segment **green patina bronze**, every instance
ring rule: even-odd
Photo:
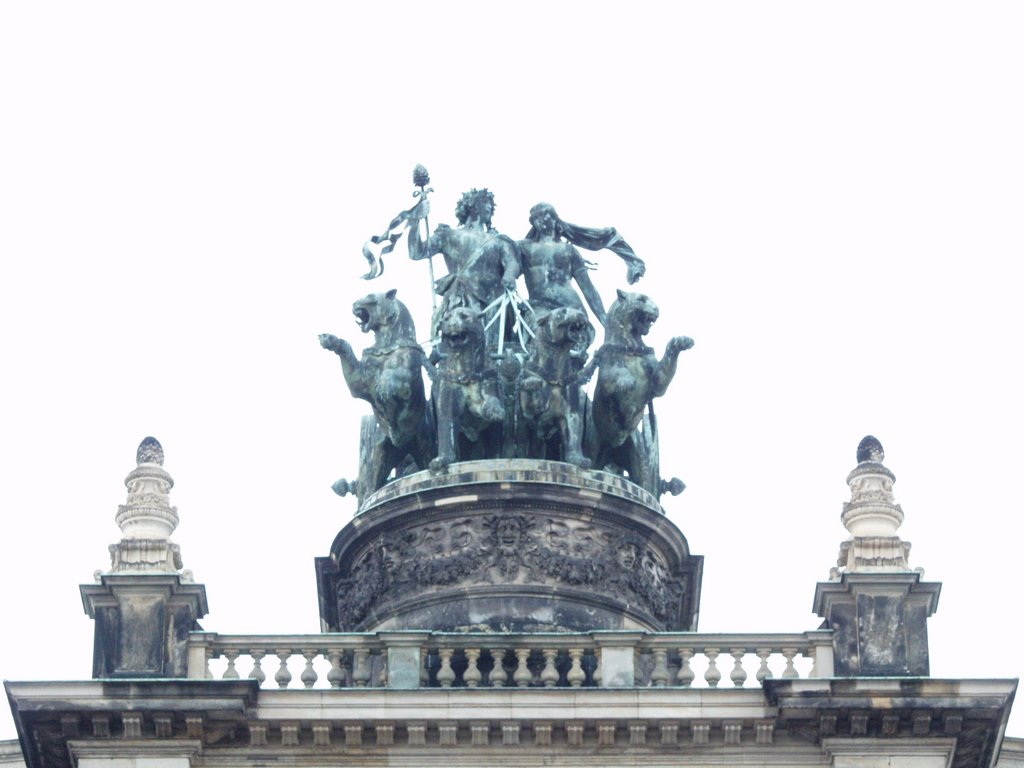
[[[587,228],[564,222],[548,202],[532,206],[527,236],[517,242],[493,229],[494,196],[488,189],[473,189],[463,194],[456,208],[457,228],[441,225],[425,238],[420,230],[429,213],[429,175],[418,165],[414,178],[418,203],[396,216],[383,234],[372,237],[369,244],[383,244],[381,255],[389,253],[407,227],[409,256],[418,262],[442,254],[449,274],[430,284],[440,299],[431,318],[431,357],[417,345],[412,318],[393,291],[364,297],[352,307],[364,332],[374,331],[376,341],[358,360],[347,342],[324,333],[320,345],[338,354],[351,394],[372,404],[373,418],[363,423],[359,481],[337,481],[334,489],[341,494],[355,490],[362,499],[391,480],[424,468],[440,474],[459,461],[521,458],[562,462],[623,475],[657,497],[666,490],[677,493],[684,484],[661,479],[653,400],[664,395],[676,371],[678,354],[694,345],[690,337],[673,337],[660,361],[643,340],[660,314],[653,300],[642,294],[619,291],[608,311],[589,275],[590,265],[577,250],[610,250],[624,260],[630,285],[644,275],[646,266],[614,228]],[[604,342],[587,363],[596,334],[586,308],[604,329]],[[369,279],[383,274],[383,264],[366,247],[363,252],[371,265]],[[515,292],[519,274],[523,274],[528,300]],[[432,383],[430,400],[426,396],[423,371]],[[591,397],[584,388],[597,375]]]
[[[417,343],[414,323],[405,305],[396,298],[396,290],[385,293],[371,294],[353,303],[353,312],[363,332],[376,334],[374,344],[365,350],[361,359],[357,358],[348,342],[330,334],[320,334],[320,346],[339,355],[345,379],[352,396],[370,402],[378,426],[361,447],[361,462],[366,470],[360,472],[360,494],[372,492],[384,484],[392,471],[400,470],[410,461],[417,469],[425,469],[434,454],[434,430],[425,394],[422,371],[427,364],[425,353]]]

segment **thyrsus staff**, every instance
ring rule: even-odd
[[[393,218],[381,234],[372,236],[363,244],[362,253],[369,266],[368,272],[361,277],[365,280],[372,280],[382,275],[384,271],[383,257],[392,252],[402,234],[405,225],[414,229],[418,228],[420,219],[426,220],[426,214],[429,210],[426,195],[434,190],[426,187],[430,184],[429,174],[423,165],[417,164],[413,172],[413,183],[420,188],[413,192],[413,198],[420,198],[412,208],[402,211]],[[373,253],[371,246],[382,245],[379,255]],[[430,278],[432,287],[434,282],[432,259],[430,265]]]

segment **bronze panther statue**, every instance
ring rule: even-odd
[[[660,494],[660,478],[650,460],[657,457],[655,435],[642,435],[637,428],[654,398],[664,395],[675,373],[679,353],[694,346],[691,338],[679,335],[669,341],[663,358],[659,361],[652,348],[644,344],[643,339],[659,316],[659,309],[648,296],[619,290],[615,301],[608,311],[604,342],[588,368],[597,367],[598,377],[587,427],[586,451],[596,468],[617,467],[626,472],[632,480],[656,495]],[[648,421],[649,429],[654,429],[653,414]]]
[[[371,294],[353,303],[353,313],[362,331],[375,333],[374,344],[363,351],[362,359],[357,359],[349,342],[329,334],[319,335],[321,346],[339,355],[346,382],[353,397],[365,400],[371,404],[378,426],[369,438],[370,446],[363,446],[366,472],[360,472],[360,495],[365,496],[384,485],[393,469],[400,473],[410,458],[416,468],[425,469],[434,453],[433,427],[425,396],[422,371],[428,365],[425,354],[416,341],[415,327],[410,314],[404,304],[396,298],[396,290]]]
[[[437,426],[438,454],[430,463],[431,470],[439,472],[453,462],[497,457],[501,449],[505,414],[505,410],[499,397],[497,372],[487,353],[483,317],[480,312],[466,307],[456,307],[447,312],[438,325],[441,341],[436,353],[438,359],[432,394],[432,400]]]
[[[583,311],[569,307],[560,307],[544,315],[537,323],[537,333],[531,353],[518,379],[517,414],[518,443],[528,457],[565,461],[587,469],[591,462],[582,453],[583,407],[580,384],[586,346],[595,331]]]

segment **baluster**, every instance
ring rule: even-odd
[[[811,660],[811,668],[808,674],[808,678],[815,678],[818,676],[817,671],[817,656],[815,647],[811,646],[805,653],[805,655],[809,656]]]
[[[783,648],[782,653],[786,661],[786,665],[782,675],[782,679],[794,679],[800,677],[794,666],[794,657],[798,654],[798,649],[794,648]]]
[[[367,687],[369,681],[371,676],[371,670],[369,661],[370,649],[364,646],[360,646],[355,649],[353,653],[353,672],[352,676],[355,687]]]
[[[316,649],[309,649],[301,651],[306,661],[306,665],[300,676],[301,681],[307,689],[313,687],[318,678],[318,674],[313,666],[313,661],[319,653]]]
[[[601,648],[596,648],[594,652],[594,669],[592,675],[592,680],[596,686],[600,686],[602,681],[602,652]]]
[[[721,678],[721,672],[717,669],[716,660],[719,654],[719,649],[711,648],[703,650],[708,660],[709,664],[707,670],[705,671],[704,678],[710,688],[716,688]]]
[[[328,673],[327,678],[329,685],[333,688],[341,688],[345,680],[345,674],[341,664],[343,651],[339,649],[330,649],[327,654],[331,667]]]
[[[204,665],[205,672],[204,677],[207,679],[214,679],[210,665],[210,663],[214,657],[212,647],[207,646],[204,651],[205,658]]]
[[[227,667],[221,679],[239,679],[240,676],[235,665],[236,660],[240,653],[240,649],[226,649],[223,654],[227,660]]]
[[[768,666],[768,660],[772,652],[770,648],[760,648],[756,650],[756,654],[760,661],[759,667],[755,675],[756,680],[759,684],[763,684],[763,680],[770,679],[774,676]]]
[[[734,666],[730,673],[730,679],[736,688],[742,688],[747,677],[747,673],[743,666],[743,658],[746,652],[745,648],[734,648],[729,651],[734,659]]]
[[[266,679],[266,675],[261,666],[263,657],[265,656],[265,651],[257,649],[252,649],[249,653],[253,659],[254,665],[248,677],[257,680],[259,685],[262,686]]]
[[[690,661],[693,656],[693,650],[686,648],[679,648],[680,660],[680,667],[677,674],[677,684],[682,687],[690,687],[695,677],[695,673],[690,665]]]
[[[285,649],[280,649],[275,652],[280,662],[279,668],[275,674],[274,678],[280,688],[287,688],[292,678],[292,676],[287,666],[287,662],[291,655],[291,650]]]
[[[441,665],[437,673],[436,678],[439,685],[443,688],[450,688],[456,677],[455,673],[451,666],[451,659],[454,653],[454,649],[448,648],[442,648],[439,651]]]
[[[513,675],[513,679],[518,687],[528,687],[532,681],[532,675],[527,665],[527,661],[530,654],[530,648],[516,648],[514,652],[517,658],[517,667]]]
[[[478,667],[478,660],[481,653],[481,649],[466,649],[465,654],[467,661],[467,667],[463,674],[463,680],[466,686],[470,688],[476,688],[483,677]]]
[[[545,687],[555,687],[559,679],[559,675],[556,666],[557,649],[543,649],[542,652],[545,660],[545,664],[540,676],[541,681]]]
[[[585,650],[581,648],[575,648],[568,651],[571,661],[571,666],[567,674],[567,681],[571,687],[581,687],[586,677],[585,673],[582,667],[582,658]]]
[[[651,684],[656,687],[662,687],[666,686],[670,678],[667,660],[667,649],[655,648],[653,652],[654,658],[654,667],[651,673]]]
[[[496,688],[500,688],[504,686],[508,679],[508,675],[504,668],[503,662],[505,654],[505,649],[491,649],[490,653],[493,663],[489,678],[491,686]]]
[[[429,654],[429,648],[423,647],[420,651],[420,665],[419,674],[421,687],[429,687],[429,672],[428,668]]]

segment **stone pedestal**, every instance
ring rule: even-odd
[[[936,610],[941,584],[922,581],[918,573],[863,574],[847,573],[838,581],[822,582],[817,585],[814,601],[814,612],[825,619],[828,627],[834,630],[834,668],[836,676],[929,676],[929,657],[927,631],[927,620]]]
[[[177,510],[170,505],[169,493],[174,481],[163,467],[163,449],[155,438],[147,437],[140,444],[136,455],[137,467],[126,476],[127,500],[118,510],[116,521],[123,532],[121,541],[110,546],[111,567],[109,572],[96,572],[96,584],[81,585],[80,589],[85,611],[95,621],[93,678],[136,677],[187,677],[187,641],[189,632],[200,628],[197,621],[208,612],[205,587],[192,582],[191,571],[183,571],[179,546],[168,539],[178,524]]]
[[[177,574],[157,575],[126,575],[109,574],[101,576],[100,584],[82,585],[80,589],[86,613],[95,620],[93,678],[140,677],[156,677],[167,678],[187,676],[187,641],[189,632],[199,628],[198,620],[208,612],[205,588],[202,584],[185,583]]]
[[[621,477],[560,462],[529,460],[496,460],[455,464],[444,474],[417,473],[392,482],[367,499],[359,513],[336,537],[329,556],[315,560],[323,631],[363,631],[428,629],[444,631],[487,631],[696,630],[703,558],[690,554],[685,537],[664,515],[657,498]]]
[[[892,493],[895,476],[884,464],[884,452],[877,438],[866,436],[857,448],[857,465],[846,478],[851,490],[850,500],[844,504],[841,519],[851,536],[841,544],[836,567],[832,569],[830,581],[818,583],[815,594],[814,610],[834,632],[834,668],[837,676],[927,676],[929,672],[927,620],[936,610],[941,584],[922,581],[922,570],[910,568],[908,561],[910,545],[898,535],[905,516]]]

